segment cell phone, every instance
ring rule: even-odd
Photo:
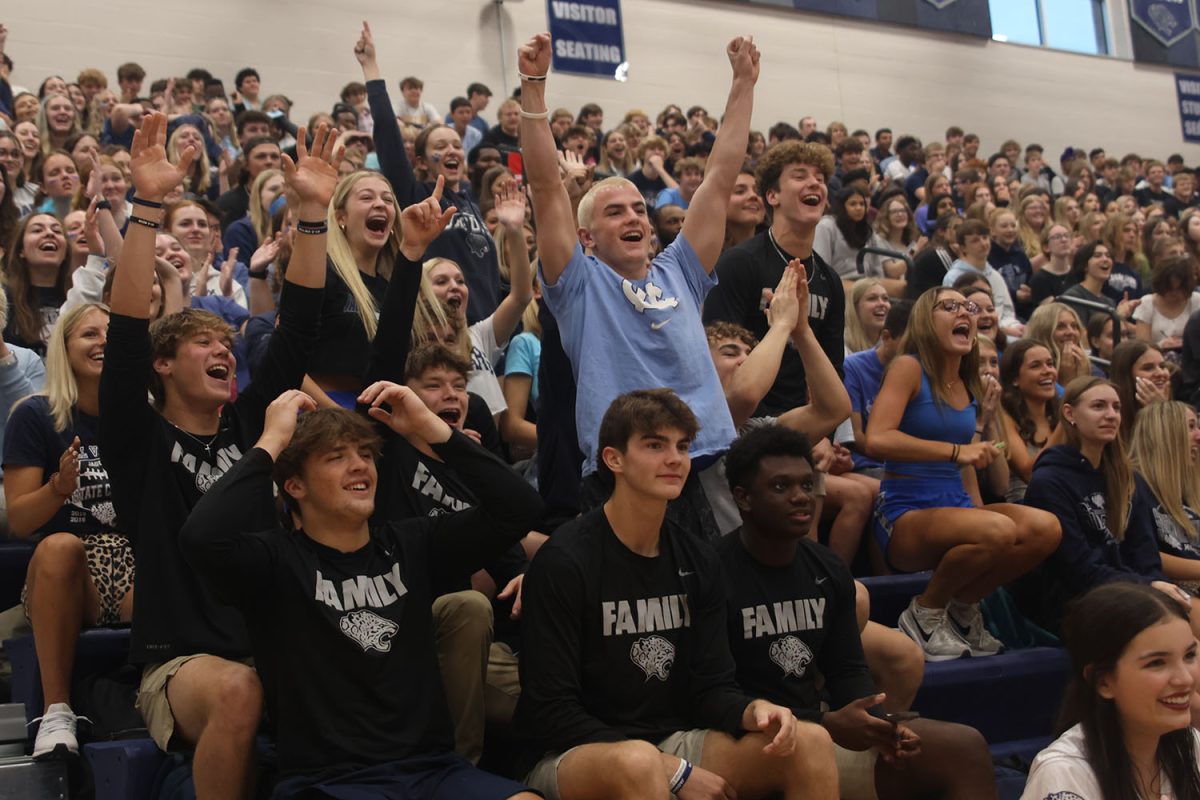
[[[507,166],[509,170],[519,180],[523,180],[523,155],[519,152],[510,152],[507,157]]]
[[[905,711],[901,712],[887,712],[883,714],[883,719],[892,723],[899,723],[909,721],[920,718],[920,713],[913,711]]]

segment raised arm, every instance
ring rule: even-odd
[[[800,317],[801,307],[807,312],[808,294],[807,281],[803,280],[803,303],[800,302],[798,282],[804,274],[803,263],[798,258],[789,264],[774,291],[766,313],[770,327],[767,333],[733,375],[725,395],[735,426],[738,430],[751,416],[776,380],[783,355],[788,345],[790,336]]]
[[[541,33],[532,38],[518,49],[518,70],[521,77],[521,104],[520,139],[526,178],[531,191],[535,217],[538,221],[537,242],[542,274],[549,285],[556,284],[573,255],[578,242],[576,221],[569,196],[560,179],[557,151],[554,138],[548,123],[548,109],[545,98],[546,80],[551,58],[551,41],[548,33]]]
[[[362,69],[364,80],[368,88],[368,101],[374,123],[373,139],[379,159],[380,171],[391,184],[394,192],[401,205],[406,206],[422,199],[426,194],[417,180],[407,156],[398,122],[376,59],[376,47],[368,23],[364,21],[362,30],[354,48],[354,54]]]
[[[297,138],[297,159],[294,163],[286,153],[282,157],[282,167],[287,185],[299,199],[297,232],[285,279],[291,283],[310,288],[323,288],[325,283],[326,235],[328,207],[338,180],[338,171],[343,153],[334,151],[338,132],[329,130],[323,123],[314,134],[311,153],[306,144],[307,130],[301,126]]]
[[[754,87],[759,75],[759,52],[750,37],[736,37],[726,49],[733,69],[733,79],[722,122],[706,166],[704,179],[689,205],[682,232],[695,251],[706,271],[711,273],[721,252],[725,230],[726,209],[738,172],[744,163],[753,103]]]
[[[525,243],[523,228],[525,217],[525,197],[521,188],[514,184],[507,184],[496,194],[495,207],[499,224],[505,231],[506,256],[509,267],[510,291],[493,313],[493,329],[496,342],[502,346],[508,341],[533,297],[532,278],[532,269]]]
[[[804,433],[813,441],[827,436],[851,414],[851,405],[849,395],[843,382],[810,325],[807,310],[809,306],[809,293],[805,268],[797,259],[793,263],[798,273],[797,294],[801,311],[792,333],[791,344],[797,350],[804,368],[809,396],[809,405],[791,409],[780,416],[779,423]]]
[[[178,163],[173,164],[168,160],[165,149],[167,118],[161,113],[153,112],[146,115],[142,128],[135,131],[131,151],[131,169],[135,188],[134,207],[113,285],[110,305],[114,313],[137,319],[148,319],[152,295],[156,235],[164,214],[162,206],[164,197],[182,182],[197,154],[193,145],[180,154]]]

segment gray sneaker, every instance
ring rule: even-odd
[[[971,649],[967,642],[955,631],[953,625],[948,622],[948,616],[945,610],[928,609],[920,606],[914,598],[899,618],[898,625],[900,630],[920,645],[928,662],[936,662],[956,659],[969,654]]]
[[[973,657],[996,655],[1004,649],[1003,643],[990,633],[984,622],[979,604],[966,604],[956,601],[951,601],[947,610],[947,618],[950,624],[967,644]]]

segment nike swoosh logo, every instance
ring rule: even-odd
[[[673,319],[673,316],[664,320],[650,324],[651,329],[656,331],[661,329]]]
[[[829,579],[826,576],[825,578],[821,578],[815,579],[815,584],[820,585]]]
[[[678,572],[679,577],[685,577],[690,576],[696,573],[693,571],[687,571],[680,569]]]

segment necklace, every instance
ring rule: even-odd
[[[772,228],[768,228],[768,237],[775,250],[786,266],[791,260],[783,251],[778,244],[774,236]]]
[[[958,384],[958,379],[955,379],[944,384],[946,390],[950,390],[957,382]]]
[[[174,423],[169,423],[178,431],[204,448],[206,455],[211,457],[212,453],[211,448],[215,441],[222,434],[222,429],[219,427],[217,432],[211,436],[207,442],[183,429]]]

